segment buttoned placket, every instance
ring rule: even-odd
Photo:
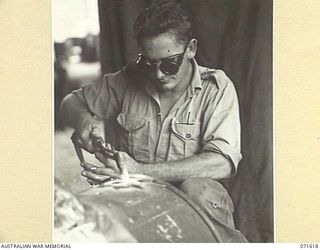
[[[149,86],[145,86],[147,87],[145,88],[150,97],[152,102],[156,107],[156,111],[157,113],[155,118],[156,122],[156,143],[155,156],[154,156],[156,161],[160,160],[162,160],[158,158],[158,152],[159,140],[160,140],[163,127],[162,120],[161,111],[161,107],[160,100],[158,94],[155,90],[153,86],[152,88],[149,82]]]
[[[176,102],[173,105],[165,118],[162,117],[161,110],[161,105],[159,96],[153,85],[149,81],[145,88],[150,97],[151,97],[152,101],[156,107],[157,112],[156,119],[156,124],[157,122],[156,129],[157,133],[156,138],[156,142],[155,153],[154,157],[156,162],[163,161],[167,160],[169,156],[168,154],[169,152],[168,148],[170,144],[170,131],[171,121],[173,117],[176,117],[179,112],[180,107],[183,105],[188,105],[188,110],[189,116],[192,109],[193,110],[193,100],[196,94],[201,88],[201,83],[197,82],[200,80],[201,81],[199,76],[197,77],[193,75],[190,85],[185,89],[182,95],[180,95]],[[166,127],[169,130],[167,136],[168,136],[167,141],[163,141]],[[191,101],[187,104],[188,100]],[[196,71],[199,69],[195,69]]]
[[[179,112],[180,107],[183,105],[188,105],[187,111],[189,115],[193,109],[193,104],[192,99],[193,101],[195,94],[194,90],[192,85],[187,87],[183,94],[179,97],[170,110],[164,119],[161,115],[161,106],[158,94],[156,92],[148,91],[149,94],[153,101],[156,106],[157,112],[157,136],[156,140],[155,159],[157,161],[163,161],[168,159],[168,155],[169,151],[167,146],[170,145],[170,131],[171,122],[172,118],[176,117]],[[164,134],[167,133],[167,141],[164,141]],[[168,129],[169,131],[163,131]]]

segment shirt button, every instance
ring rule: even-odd
[[[191,138],[191,134],[189,132],[187,135],[186,133],[186,138]]]

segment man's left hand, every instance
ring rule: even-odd
[[[114,160],[100,153],[94,153],[97,159],[104,164],[104,167],[100,167],[87,163],[83,163],[81,165],[84,169],[81,174],[88,179],[89,184],[97,184],[111,179],[115,179],[119,178],[121,174],[128,172],[129,173],[136,173],[136,169],[138,169],[139,163],[137,162],[125,152],[117,151],[115,155]]]

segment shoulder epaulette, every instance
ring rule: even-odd
[[[204,69],[200,74],[202,80],[208,80],[216,84],[217,84],[218,87],[221,88],[227,85],[230,81],[230,80],[222,70],[218,69],[214,69],[204,68]]]

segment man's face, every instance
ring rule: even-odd
[[[182,58],[182,62],[178,71],[176,74],[166,74],[160,70],[161,59],[170,57],[170,56],[183,53],[187,45],[177,42],[173,35],[169,33],[165,33],[155,37],[147,38],[142,41],[141,46],[143,58],[147,61],[153,61],[153,70],[149,72],[149,76],[152,80],[156,86],[158,90],[162,92],[179,90],[179,86],[184,85],[185,81],[189,81],[188,75],[190,79],[190,73],[191,65],[189,60],[186,55],[187,51],[183,54]]]

